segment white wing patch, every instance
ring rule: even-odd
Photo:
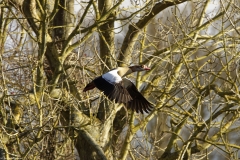
[[[122,79],[118,74],[117,72],[119,71],[117,69],[113,69],[115,70],[112,70],[102,75],[102,79],[103,78],[107,81],[112,84],[118,83],[122,81]]]

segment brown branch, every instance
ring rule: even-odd
[[[40,21],[40,17],[39,19],[36,9],[36,2],[34,0],[30,1],[31,0],[25,0],[22,5],[22,11],[24,14],[29,24],[34,32],[38,37],[39,33],[39,30],[38,32],[39,26],[37,24],[39,23],[36,23]]]

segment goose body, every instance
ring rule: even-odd
[[[115,101],[117,103],[124,103],[126,107],[136,111],[138,114],[139,110],[142,114],[144,110],[147,113],[151,110],[152,106],[143,96],[137,89],[135,85],[128,79],[123,77],[133,72],[140,71],[150,70],[151,69],[144,65],[136,65],[138,66],[124,67],[119,67],[108,72],[96,78],[85,87],[83,91],[85,92],[92,89],[97,88],[105,94],[111,101]]]
[[[106,80],[107,81],[112,84],[119,83],[123,80],[122,79],[120,75],[119,77],[118,70],[119,69],[116,69],[112,70],[102,75],[102,78]]]

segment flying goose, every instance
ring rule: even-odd
[[[119,67],[108,72],[96,78],[91,82],[84,88],[83,92],[85,92],[92,89],[97,88],[101,91],[107,96],[109,100],[114,101],[117,103],[121,103],[125,104],[126,107],[136,111],[137,113],[145,111],[147,113],[151,110],[152,106],[143,96],[137,89],[135,85],[128,79],[123,77],[133,72],[140,71],[146,71],[151,69],[144,65],[134,65],[136,66],[124,67]]]

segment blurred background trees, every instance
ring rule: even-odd
[[[0,5],[0,69],[1,73],[0,88],[0,155],[1,159],[140,159],[238,159],[239,155],[240,143],[239,105],[240,101],[239,87],[240,19],[240,2],[236,0],[223,1],[209,0],[204,1],[200,0],[190,1],[183,0],[151,1],[134,0],[130,1],[94,0],[85,1],[73,0],[38,1],[34,0],[1,0]],[[96,89],[83,94],[82,90],[89,81],[107,71],[118,66],[127,66],[133,64],[146,64],[152,68],[150,72],[133,74],[129,77],[148,100],[153,103],[154,109],[151,113],[142,115],[125,109],[122,104],[115,104],[109,101]]]

